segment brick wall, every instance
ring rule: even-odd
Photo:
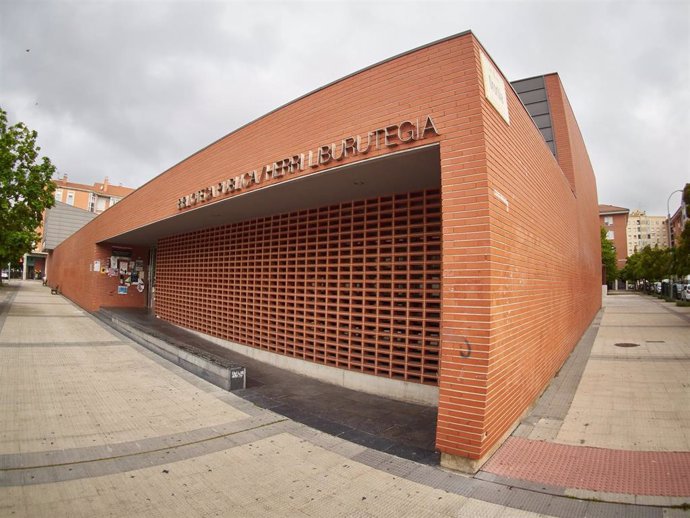
[[[462,50],[463,67],[452,81],[456,84],[459,113],[453,133],[445,132],[441,147],[441,164],[443,235],[442,347],[436,446],[442,452],[463,457],[475,457],[480,456],[487,401],[486,387],[490,338],[490,299],[488,269],[491,251],[486,158],[485,131],[480,98],[480,63],[478,43],[473,39],[467,41]]]
[[[69,238],[48,255],[48,281],[51,286],[59,286],[61,292],[66,296],[88,310],[94,310],[100,307],[146,307],[148,291],[138,292],[134,286],[129,287],[127,295],[118,295],[119,277],[112,277],[94,270],[94,261],[98,260],[101,266],[107,266],[113,251],[113,244],[95,244],[88,230],[93,231],[93,227],[78,231],[80,239]],[[146,286],[148,286],[148,269],[149,251],[147,247],[131,247],[124,245],[131,253],[131,261],[142,260],[145,268],[144,277]]]
[[[546,77],[546,87],[551,108],[558,159],[554,159],[537,129],[512,90],[508,90],[510,126],[503,120],[489,103],[482,99],[486,147],[490,225],[490,264],[488,294],[490,310],[489,341],[486,376],[484,421],[479,429],[478,449],[470,454],[470,458],[481,458],[489,452],[529,407],[563,363],[600,307],[598,209],[594,176],[579,130],[557,75]],[[467,360],[460,359],[457,363],[463,367]]]
[[[156,294],[155,313],[165,320],[217,337],[299,359],[398,380],[436,385],[440,344],[440,315],[441,239],[440,196],[436,190],[362,200],[252,220],[162,239],[157,250]]]
[[[591,165],[573,114],[557,75],[546,76],[546,86],[552,113],[558,159],[553,156],[531,118],[505,80],[511,124],[507,124],[480,91],[479,100],[480,126],[472,131],[483,134],[474,151],[478,159],[473,163],[465,149],[459,153],[458,162],[443,162],[444,219],[444,265],[443,340],[437,446],[443,453],[479,461],[494,449],[541,392],[565,360],[601,305],[599,280],[600,256],[596,186]],[[450,157],[446,138],[442,144],[442,158]],[[451,467],[457,460],[444,456],[444,462]],[[448,196],[455,185],[459,186],[457,197]]]

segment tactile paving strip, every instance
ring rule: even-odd
[[[526,439],[519,437],[510,437],[491,459],[484,466],[482,470],[500,476],[537,482],[557,486],[603,492],[661,496],[690,496],[690,452],[652,452],[617,450],[567,445]]]

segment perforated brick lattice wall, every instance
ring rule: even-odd
[[[441,237],[440,192],[426,191],[352,202],[247,221],[160,240],[158,246],[155,305],[157,314],[168,321],[231,341],[314,362],[397,379],[428,384],[437,384],[440,340]]]

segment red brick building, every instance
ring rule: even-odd
[[[50,284],[59,283],[64,294],[89,311],[104,306],[151,306],[161,318],[220,339],[230,347],[261,353],[295,369],[368,391],[438,405],[437,442],[444,466],[475,469],[510,431],[555,374],[600,308],[600,243],[595,179],[580,131],[558,75],[531,78],[513,89],[472,33],[466,32],[386,60],[302,97],[230,133],[156,177],[70,237],[51,254]],[[112,262],[118,268],[135,266],[144,280],[142,291],[118,289],[118,276],[109,277]]]
[[[682,232],[688,220],[687,212],[685,203],[681,201],[681,205],[670,218],[670,247],[678,246],[680,241]]]
[[[617,265],[619,269],[623,268],[627,261],[628,244],[627,243],[627,227],[628,223],[629,209],[610,205],[599,204],[599,215],[600,225],[604,227],[607,231],[607,238],[613,242],[616,249]]]

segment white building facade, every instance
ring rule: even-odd
[[[668,236],[665,216],[653,216],[647,215],[645,211],[637,209],[630,212],[627,227],[627,249],[628,256],[640,251],[646,246],[664,248],[668,247]]]

